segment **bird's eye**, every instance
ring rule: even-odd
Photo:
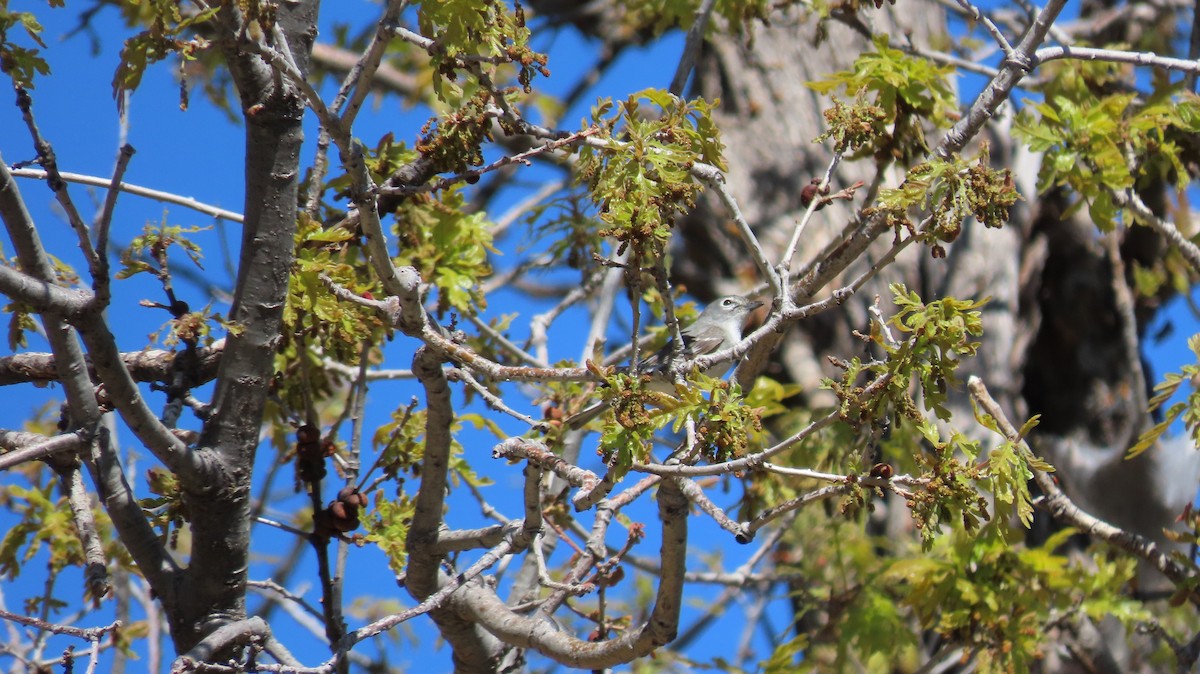
[[[723,305],[729,307],[727,306],[732,306],[734,303],[732,299],[728,298],[727,298],[723,301]]]

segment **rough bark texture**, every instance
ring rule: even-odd
[[[236,289],[230,318],[243,329],[229,334],[219,368],[211,415],[200,437],[200,451],[209,455],[210,479],[202,485],[184,485],[192,510],[193,547],[190,562],[182,580],[178,611],[168,613],[177,652],[186,653],[217,625],[245,617],[245,591],[251,518],[250,481],[287,293],[296,226],[302,123],[305,108],[301,96],[242,43],[241,16],[227,5],[221,16],[223,38],[219,42],[235,80],[246,121],[246,204]],[[318,1],[281,4],[277,22],[288,44],[273,44],[278,51],[289,49],[298,67],[306,71],[313,40]]]

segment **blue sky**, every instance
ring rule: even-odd
[[[137,150],[125,178],[127,182],[190,196],[207,203],[241,212],[243,147],[240,128],[207,104],[200,92],[193,92],[190,109],[181,112],[174,62],[165,62],[151,69],[129,103],[129,141]],[[43,4],[16,2],[14,9],[30,9],[42,17],[53,75],[39,79],[32,92],[38,124],[56,149],[61,170],[107,177],[112,169],[121,133],[110,83],[124,30],[109,9],[96,15],[94,26],[101,50],[93,55],[91,41],[83,34],[61,42],[76,20],[71,9],[48,10]],[[119,202],[112,238],[127,243],[149,222],[215,227],[199,237],[206,247],[203,277],[223,286],[229,276],[221,247],[235,257],[240,228],[190,211],[126,195]],[[622,97],[647,86],[666,87],[682,46],[678,35],[657,43],[652,52],[628,52],[576,109],[566,113],[562,127],[576,128],[598,96]],[[165,312],[136,306],[140,298],[163,301],[162,292],[145,277],[118,284],[111,320],[123,350],[137,349],[167,320]],[[346,596],[394,597],[407,607],[414,602],[397,587],[380,554],[371,548],[353,549]],[[371,101],[354,132],[370,145],[387,130],[410,142],[426,119],[425,112],[402,109],[393,99]],[[73,237],[44,184],[23,179],[22,192],[51,251],[78,265],[69,242]],[[550,44],[535,45],[551,54],[548,92],[566,91],[592,59],[589,46],[565,30]],[[1174,338],[1146,346],[1156,376],[1191,360],[1185,337],[1197,331],[1196,319],[1177,301],[1160,319],[1175,323]],[[424,618],[411,622],[414,642],[388,646],[392,663],[420,663],[425,671],[449,671],[448,652],[433,647],[437,637]],[[0,392],[0,427],[12,428],[46,401],[61,397],[56,387],[37,391],[16,387]],[[0,107],[0,153],[8,164],[31,159],[34,152],[15,106]],[[0,585],[8,610],[20,610],[21,600],[43,591],[42,558],[35,558],[18,581]],[[278,623],[284,643],[307,664],[315,664],[328,655],[324,647],[286,619]],[[417,390],[409,384],[399,383],[375,386],[369,428],[382,422],[391,407],[379,401],[407,401]],[[461,489],[452,505],[451,526],[471,527],[486,523],[477,506]],[[464,431],[461,437],[475,466],[489,468],[492,435]],[[499,507],[510,503],[520,472],[500,466],[494,473],[499,482],[487,495]],[[376,2],[343,0],[337,4],[337,21],[367,21],[378,13]],[[292,546],[293,537],[261,525],[255,531],[255,549],[283,552]],[[311,603],[319,599],[311,552],[305,551],[306,562],[288,587],[299,591],[307,585]],[[731,635],[740,634],[740,623],[728,620],[713,627],[712,654],[729,652]],[[706,541],[729,541],[705,516],[691,519],[694,546]],[[74,186],[71,193],[87,219],[104,193]],[[412,344],[400,339],[388,348],[390,367],[408,367]],[[56,595],[73,603],[79,596],[77,575],[68,574],[59,583]],[[177,291],[196,308],[205,302],[203,288],[177,281]],[[754,549],[729,543],[719,545],[719,553],[733,564]],[[716,589],[700,587],[689,592],[686,600],[703,605],[716,595]],[[526,305],[505,306],[502,295],[490,308],[496,315],[519,307],[524,313],[540,307]],[[275,560],[264,555],[252,568],[251,577],[262,578]],[[286,508],[300,506],[305,500],[294,496],[269,516],[288,519]],[[291,490],[290,468],[285,468],[276,488],[281,494]],[[108,623],[110,619],[103,611],[80,622],[88,626]],[[326,3],[324,35],[333,30],[333,3]],[[501,212],[518,197],[514,192],[498,200],[493,214]],[[311,157],[316,132],[310,116],[306,157]],[[579,339],[563,339],[571,348],[558,356],[577,357]],[[638,549],[641,555],[654,556],[657,544],[652,538]],[[785,629],[783,606],[776,606],[776,628]],[[153,462],[141,455],[135,468],[142,474]],[[507,432],[523,432],[518,422],[502,423]],[[48,350],[43,341],[34,336],[30,350]],[[522,177],[527,182],[546,178],[533,170]],[[0,511],[0,530],[8,530],[9,516]],[[12,476],[0,476],[0,485],[11,484]],[[0,238],[6,253],[12,253],[7,239]],[[269,459],[263,451],[259,466]]]

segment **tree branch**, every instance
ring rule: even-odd
[[[30,352],[0,358],[0,386],[29,383],[42,384],[58,380],[54,353]],[[136,382],[167,382],[177,359],[182,352],[159,349],[119,353],[119,360]],[[219,340],[210,346],[197,348],[195,356],[195,369],[189,373],[192,382],[198,386],[215,378],[225,340]],[[91,357],[85,355],[85,366],[92,381],[99,382]]]
[[[69,503],[76,526],[84,556],[84,579],[94,605],[98,608],[100,602],[112,589],[108,575],[106,561],[92,508],[91,498],[83,482],[78,462],[72,459],[68,465],[59,463],[54,465],[61,481]]]
[[[239,223],[244,222],[241,214],[201,202],[191,198],[123,182],[119,182],[116,186],[117,190],[161,202],[179,205],[213,217]],[[100,177],[62,171],[58,175],[63,181],[98,187],[112,188],[112,180]],[[48,174],[45,170],[22,168],[12,170],[11,174],[16,177],[39,179],[46,179]]]
[[[1102,61],[1154,67],[1187,73],[1190,78],[1200,73],[1200,61],[1160,56],[1151,52],[1134,52],[1122,50],[1082,47],[1065,45],[1038,49],[1033,56],[1033,67],[1058,59],[1072,59],[1086,61]]]
[[[1096,537],[1149,563],[1182,590],[1186,589],[1189,600],[1195,605],[1200,606],[1200,593],[1194,589],[1196,576],[1195,567],[1185,568],[1161,550],[1155,542],[1133,533],[1118,528],[1084,511],[1074,504],[1046,472],[1030,466],[1034,480],[1045,496],[1036,504],[1057,519],[1078,529],[1082,533]],[[999,405],[991,396],[982,380],[975,376],[970,376],[967,386],[971,396],[981,410],[993,419],[1005,439],[1021,447],[1023,452],[1032,455],[1032,451],[1025,442]]]
[[[0,456],[0,471],[8,469],[26,462],[45,458],[57,453],[74,452],[83,449],[87,441],[77,432],[49,437],[34,433],[4,430],[0,430],[0,447],[8,451]]]
[[[997,108],[1009,98],[1013,89],[1035,64],[1035,50],[1042,43],[1058,15],[1066,4],[1066,0],[1049,0],[1041,10],[1021,41],[1011,54],[1007,55],[998,74],[991,80],[962,117],[945,135],[936,147],[935,154],[945,160],[963,148],[969,140],[975,136],[986,122],[993,116]]]
[[[477,623],[507,643],[524,648],[532,648],[561,664],[583,669],[600,669],[629,662],[669,643],[676,635],[681,606],[684,572],[686,564],[688,501],[672,482],[663,481],[658,492],[659,514],[663,527],[663,536],[660,552],[662,567],[655,604],[648,619],[640,628],[626,630],[617,638],[597,643],[579,639],[559,629],[557,625],[541,616],[531,618],[518,614],[499,600],[492,591],[476,582],[464,585],[452,598],[452,604],[457,607],[472,621]]]
[[[176,659],[172,666],[172,674],[180,674],[194,669],[197,664],[209,662],[217,653],[235,645],[243,645],[256,642],[263,646],[274,640],[271,629],[265,621],[255,616],[247,619],[229,622],[212,631],[187,652]],[[281,660],[281,664],[300,667],[300,663],[290,656],[285,649],[275,647],[270,649],[273,656]]]
[[[436,352],[428,347],[420,347],[414,357],[413,369],[425,389],[427,408],[424,457],[421,469],[421,483],[416,496],[414,513],[405,543],[409,556],[405,586],[411,595],[422,602],[437,594],[446,585],[440,580],[442,555],[438,552],[437,539],[443,516],[443,509],[449,466],[451,440],[450,429],[454,417],[450,399],[450,389]],[[478,631],[479,627],[449,608],[430,608],[430,615],[452,647],[457,670],[484,671],[495,654],[495,644]]]
[[[55,359],[56,370],[67,396],[70,427],[89,442],[91,454],[84,457],[105,507],[134,559],[147,579],[159,592],[165,605],[172,606],[175,598],[168,582],[176,570],[175,564],[153,533],[127,483],[118,457],[108,442],[107,430],[101,423],[101,413],[92,383],[88,377],[78,337],[116,349],[106,328],[93,312],[80,313],[85,320],[79,334],[57,312],[47,311],[41,314]],[[5,164],[0,160],[0,217],[4,222],[23,268],[36,278],[48,283],[55,277],[55,272],[44,249],[32,220]],[[125,392],[129,397],[115,400],[123,410],[137,409],[142,399],[134,386],[132,393]],[[102,338],[85,332],[98,321]],[[107,379],[102,357],[96,361],[101,377]],[[167,434],[173,446],[182,447],[182,443]],[[129,374],[121,366],[120,373]]]
[[[9,621],[57,634],[72,636],[94,642],[102,639],[104,635],[118,630],[121,626],[120,620],[104,627],[82,628],[66,625],[60,625],[0,609],[0,619]]]
[[[90,292],[64,288],[49,280],[38,279],[7,266],[0,266],[0,293],[19,303],[26,305],[36,312],[50,312],[63,316],[73,315],[82,311],[93,296]],[[6,218],[0,204],[0,218]],[[0,180],[3,180],[2,170],[0,172]]]

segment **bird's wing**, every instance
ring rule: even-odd
[[[684,345],[679,356],[686,360],[710,353],[719,348],[723,340],[719,334],[710,334],[694,335],[684,331],[682,335]],[[646,372],[657,372],[665,370],[669,365],[673,354],[672,343],[669,344],[643,361],[641,371]]]

